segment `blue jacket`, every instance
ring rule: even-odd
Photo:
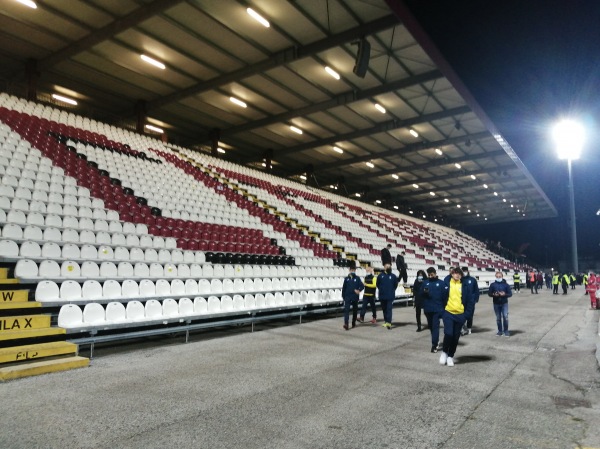
[[[474,303],[478,303],[480,297],[480,293],[478,285],[477,279],[471,276],[466,276],[464,277],[463,278],[463,283],[467,282],[467,284],[471,286],[472,292],[474,299]]]
[[[437,278],[435,279],[425,279],[421,286],[420,291],[423,298],[423,311],[426,313],[442,313],[446,304],[448,295],[448,287],[445,282]]]
[[[345,277],[342,289],[342,297],[344,301],[358,301],[359,295],[355,293],[355,289],[360,291],[364,290],[364,285],[360,278],[355,273],[351,273]]]
[[[499,282],[496,281],[492,282],[491,281],[488,292],[488,296],[493,297],[493,304],[504,304],[508,302],[508,298],[512,296],[512,291],[510,285],[505,281],[507,280],[503,280]],[[504,292],[506,296],[496,296],[494,295],[499,292]]]
[[[479,297],[479,293],[478,288],[476,294],[474,290],[472,280],[470,283],[469,281],[472,277],[469,276],[461,278],[462,288],[461,295],[461,299],[464,309],[464,315],[467,320],[473,317],[475,304]],[[448,288],[448,292],[449,290],[451,276],[447,276],[444,283]],[[444,310],[448,300],[448,295],[446,295],[446,299],[444,305]]]
[[[376,283],[378,291],[378,296],[379,300],[391,300],[395,299],[396,294],[395,292],[399,281],[397,277],[394,273],[387,273],[383,272],[378,275]]]

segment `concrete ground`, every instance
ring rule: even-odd
[[[0,448],[278,448],[501,448],[600,448],[600,380],[597,360],[599,311],[589,310],[589,301],[580,288],[564,296],[542,291],[537,296],[523,290],[510,300],[511,338],[497,337],[491,299],[483,296],[476,310],[474,334],[461,338],[454,368],[438,365],[439,354],[430,354],[430,332],[415,333],[413,308],[394,309],[394,330],[366,324],[344,332],[341,317],[288,325],[268,325],[251,334],[246,326],[194,335],[187,345],[179,337],[97,350],[91,367],[0,384],[3,411],[0,415]]]

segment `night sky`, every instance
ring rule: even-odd
[[[523,243],[530,243],[524,253],[532,261],[543,266],[557,266],[559,259],[570,261],[570,246],[567,162],[557,159],[549,133],[550,126],[558,119],[567,115],[578,119],[585,125],[587,136],[582,159],[573,162],[579,259],[581,270],[588,268],[586,260],[591,258],[600,259],[600,217],[595,215],[600,206],[600,153],[597,146],[600,118],[600,0],[594,0],[507,0],[503,1],[487,0],[404,0],[417,19],[485,111],[508,141],[558,210],[558,218],[505,224],[468,227],[464,230],[481,238],[500,240],[504,246],[517,250]]]

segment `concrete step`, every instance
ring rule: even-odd
[[[34,344],[17,346],[5,348],[0,348],[0,363],[12,363],[62,355],[75,355],[77,352],[77,345],[69,342],[60,341],[58,342],[54,342]]]
[[[72,369],[80,368],[89,366],[89,359],[84,357],[73,356],[71,357],[67,357],[49,360],[37,361],[8,366],[0,368],[0,381],[4,381],[54,372],[64,371]]]
[[[4,331],[0,332],[0,341],[14,340],[21,339],[33,338],[49,336],[62,335],[66,334],[66,330],[62,328],[55,327],[51,328],[47,327],[45,328],[38,328],[22,330],[10,331]]]

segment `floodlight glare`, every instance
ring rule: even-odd
[[[579,158],[585,138],[585,133],[583,127],[578,123],[571,120],[563,120],[555,125],[553,129],[553,135],[559,159],[564,159],[575,160]]]

